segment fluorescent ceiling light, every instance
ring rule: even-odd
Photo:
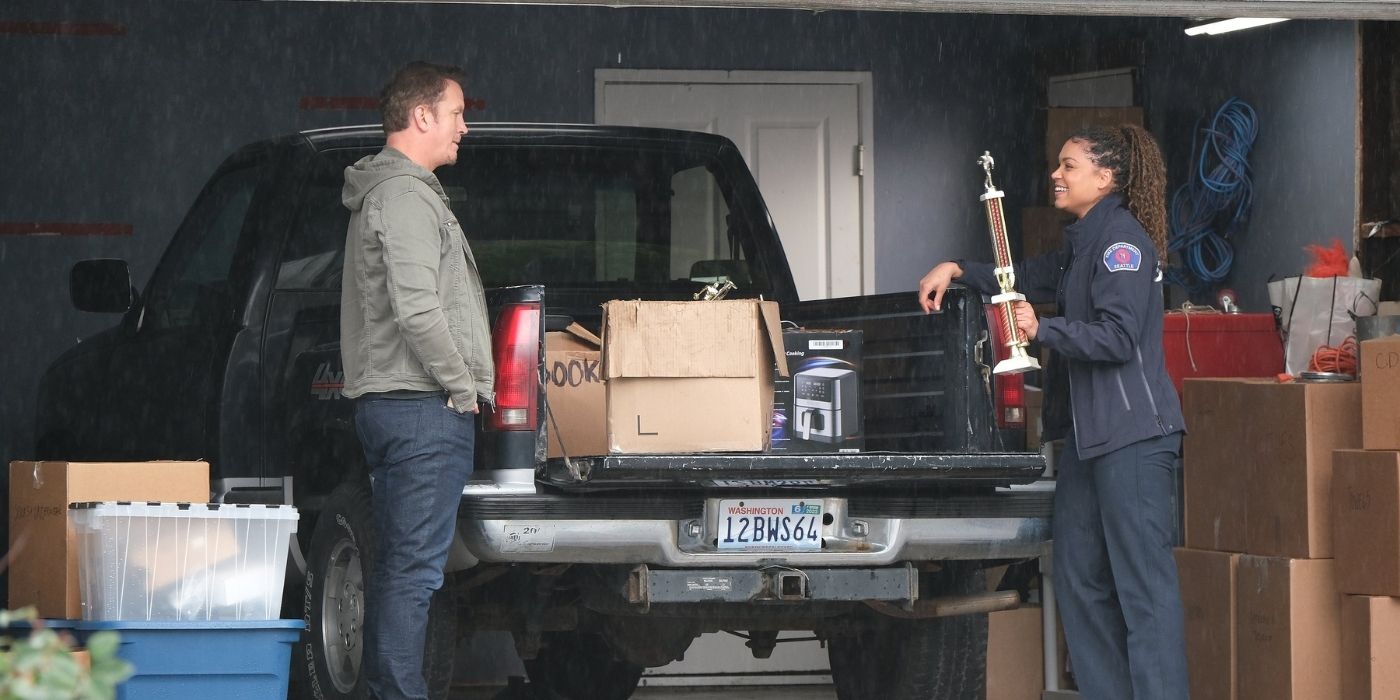
[[[1190,27],[1185,30],[1186,35],[1193,36],[1204,34],[1214,35],[1287,21],[1286,18],[1233,18]]]

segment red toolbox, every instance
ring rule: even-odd
[[[1238,313],[1234,314],[1170,311],[1165,314],[1163,342],[1166,368],[1179,394],[1185,378],[1208,377],[1272,377],[1284,371],[1282,344],[1271,313]]]

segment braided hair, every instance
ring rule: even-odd
[[[1122,192],[1130,211],[1144,228],[1155,246],[1159,260],[1165,262],[1167,255],[1167,221],[1165,197],[1166,169],[1159,147],[1151,135],[1140,126],[1125,125],[1118,127],[1087,127],[1076,132],[1069,138],[1083,143],[1094,165],[1108,170],[1112,173],[1115,191]]]

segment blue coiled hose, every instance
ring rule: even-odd
[[[1198,127],[1193,135],[1192,154],[1196,157],[1193,178],[1174,192],[1169,207],[1169,250],[1178,253],[1182,265],[1168,270],[1167,280],[1195,294],[1217,287],[1228,276],[1233,260],[1233,248],[1229,239],[1247,220],[1253,200],[1253,191],[1248,158],[1258,130],[1257,116],[1253,108],[1238,98],[1230,98],[1216,111],[1208,124]]]

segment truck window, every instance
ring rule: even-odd
[[[735,249],[733,232],[727,230],[728,205],[722,197],[714,177],[705,167],[697,166],[676,173],[671,180],[673,193],[671,227],[671,255],[672,277],[707,282],[726,276],[745,288],[751,285],[743,259],[743,249]]]
[[[367,153],[358,151],[324,153],[316,159],[308,180],[306,193],[280,260],[276,284],[277,289],[339,290],[347,231],[351,212],[342,204],[341,195],[344,184],[344,169]]]
[[[716,166],[698,155],[656,150],[484,145],[464,146],[457,164],[436,171],[471,247],[487,288],[536,283],[571,287],[644,286],[677,286],[693,290],[695,283],[728,277],[748,292],[765,293],[755,288],[744,238],[729,230],[730,208],[715,173]],[[339,289],[349,211],[340,203],[344,168],[366,153],[346,151],[324,154],[317,159],[279,267],[277,289]]]
[[[228,313],[232,299],[230,273],[249,209],[262,173],[261,164],[252,164],[225,171],[207,187],[195,204],[177,235],[174,243],[156,271],[149,288],[142,327],[154,330],[198,327],[212,325]]]
[[[649,273],[638,264],[669,270],[658,281],[676,280],[713,281],[716,276],[714,261],[731,261],[742,257],[742,251],[732,251],[730,237],[723,234],[728,208],[719,192],[712,175],[703,165],[676,172],[671,178],[668,208],[669,235],[648,252],[638,231],[638,191],[626,180],[599,188],[595,228],[598,235],[594,248],[597,259],[596,281],[646,280]],[[736,283],[747,286],[747,280],[734,279]]]
[[[438,171],[488,287],[535,283],[581,287],[606,287],[613,284],[637,287],[694,286],[694,281],[726,276],[753,292],[747,269],[751,253],[728,227],[730,209],[712,163],[695,154],[639,149],[492,147],[465,149],[456,166]]]

